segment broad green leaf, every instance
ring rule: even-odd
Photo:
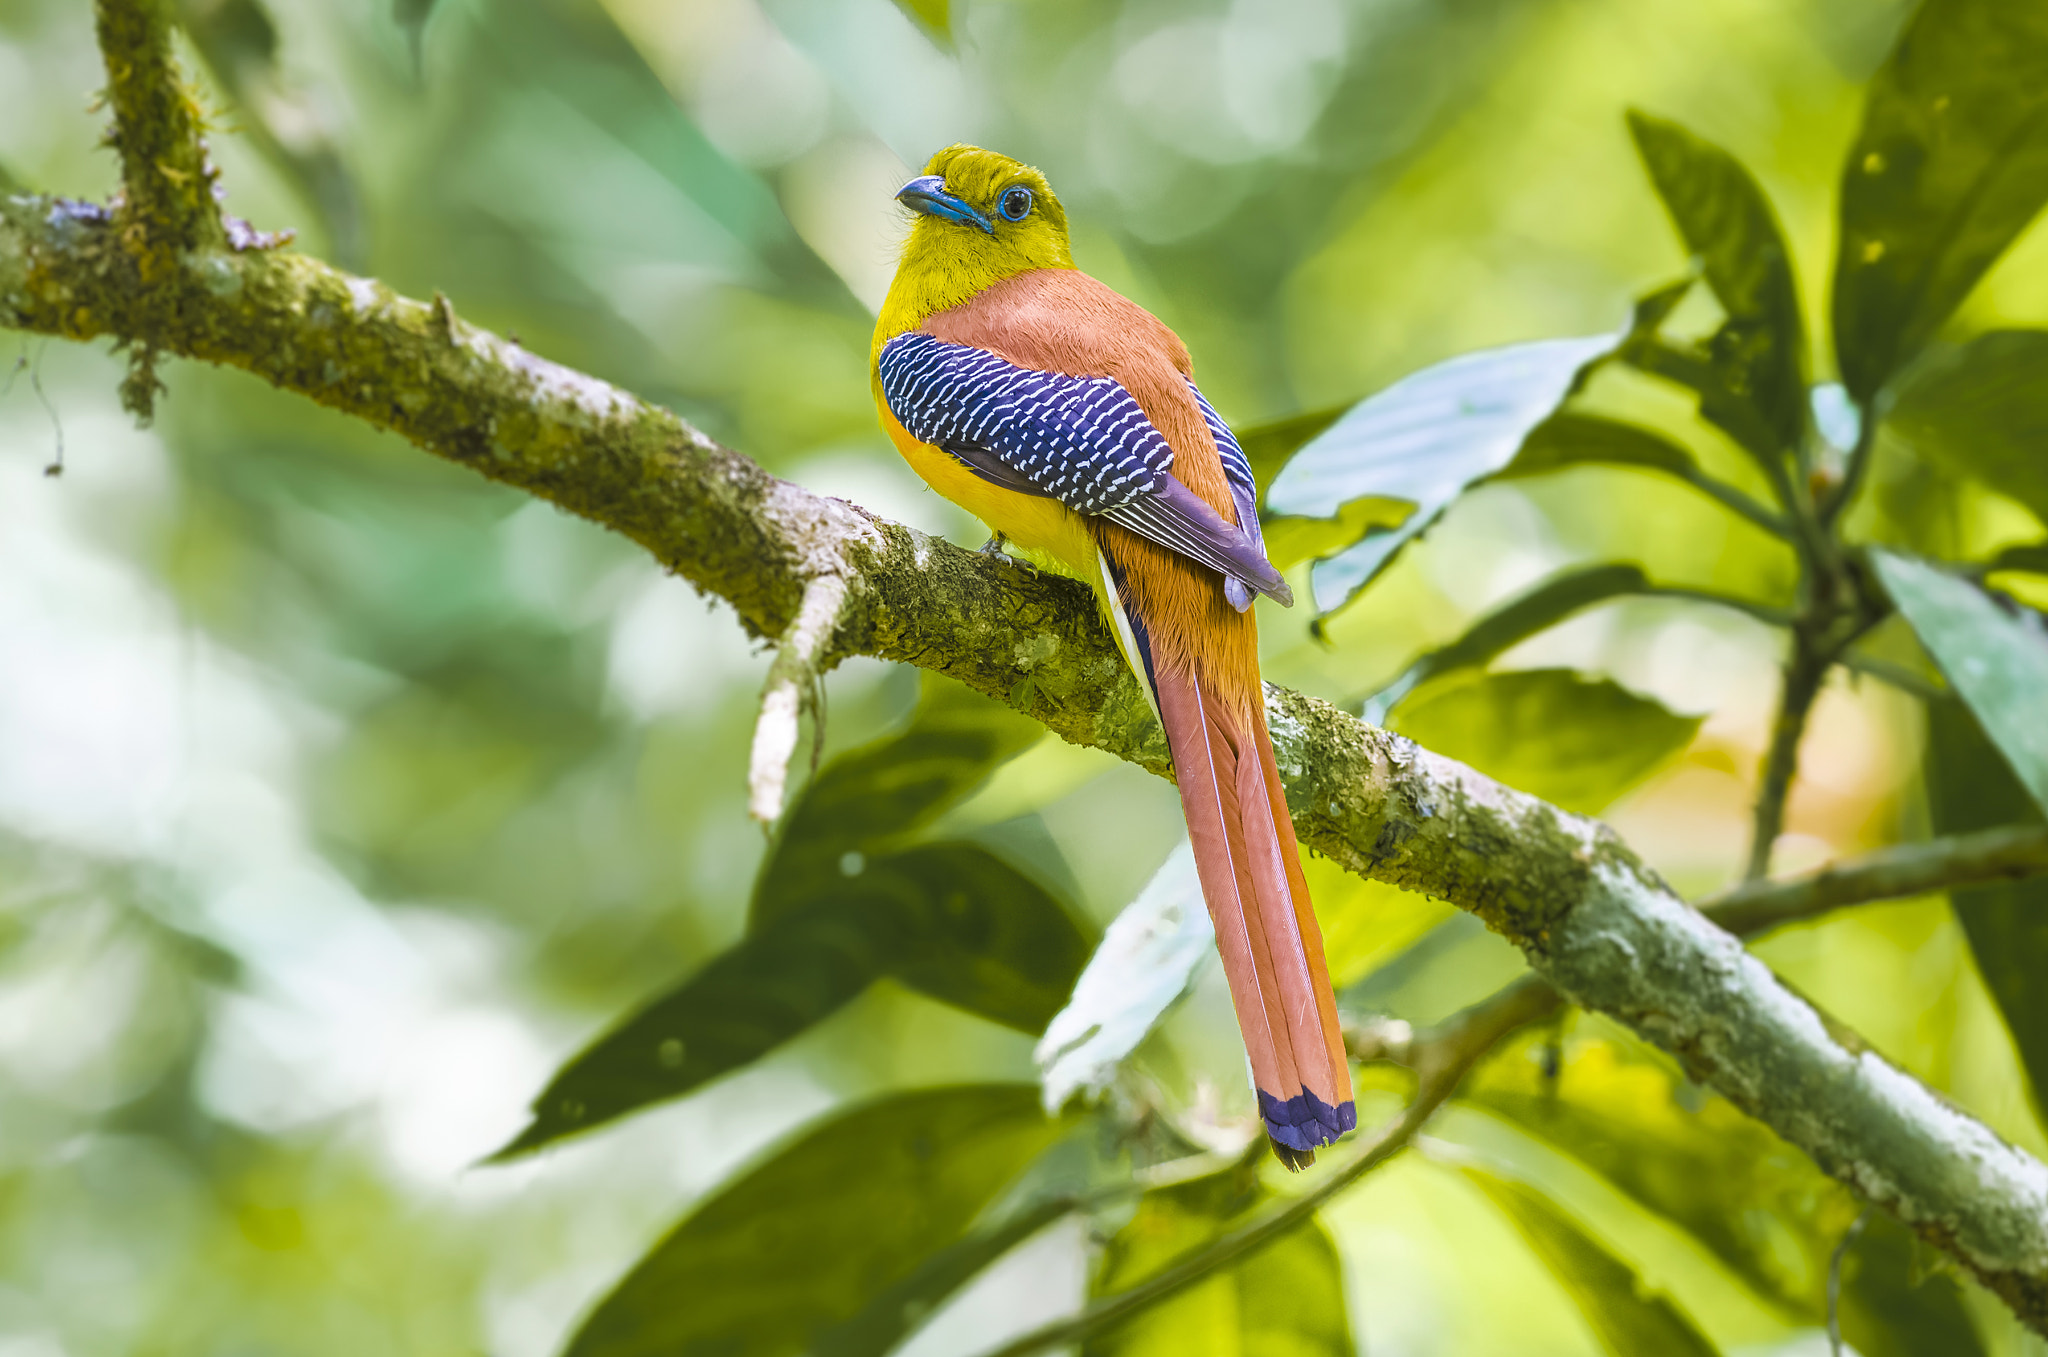
[[[1388,726],[1433,751],[1468,764],[1499,781],[1571,810],[1596,812],[1645,779],[1690,743],[1703,717],[1682,717],[1607,680],[1588,680],[1566,669],[1543,669],[1477,676],[1469,680],[1449,680],[1414,694],[1394,709]]]
[[[893,920],[899,939],[887,962],[888,972],[911,988],[1031,1035],[1040,1034],[1066,1001],[1090,955],[1092,941],[1075,922],[1073,914],[1040,884],[976,843],[942,842],[914,847],[874,862],[849,885],[841,907]]]
[[[1305,444],[1322,433],[1344,414],[1347,407],[1335,407],[1304,413],[1244,429],[1232,429],[1262,492],[1269,486],[1285,464]]]
[[[2000,1008],[2027,1074],[2037,1109],[2048,1090],[2048,987],[2041,979],[2048,971],[2048,879],[2036,878],[1952,892],[1952,904],[1988,990]],[[1924,774],[1933,834],[1948,835],[2015,824],[2041,823],[2042,814],[1987,737],[1977,719],[1963,705],[1952,700],[1928,702]]]
[[[1418,657],[1401,675],[1366,701],[1364,715],[1369,721],[1382,721],[1393,706],[1427,680],[1462,668],[1482,666],[1511,647],[1586,608],[1614,598],[1653,592],[1653,588],[1641,569],[1633,564],[1612,564],[1570,569],[1550,577],[1474,622],[1458,640]]]
[[[1313,578],[1317,606],[1327,613],[1342,605],[1382,572],[1404,544],[1428,528],[1467,486],[1509,464],[1531,429],[1556,409],[1585,365],[1615,345],[1612,335],[1536,342],[1467,354],[1416,373],[1355,405],[1286,464],[1267,491],[1267,510],[1272,515],[1328,520],[1365,497],[1406,501],[1415,508],[1396,528],[1372,530],[1361,542],[1317,563]]]
[[[1319,855],[1305,853],[1301,864],[1322,933],[1327,965],[1334,989],[1344,990],[1405,951],[1458,910],[1446,901],[1360,876]]]
[[[953,1293],[1003,1255],[1080,1205],[1074,1198],[1047,1198],[989,1227],[977,1229],[934,1253],[902,1281],[878,1294],[853,1318],[819,1333],[808,1350],[815,1357],[883,1357],[918,1327]]]
[[[1932,1252],[1918,1245],[1910,1231],[1890,1217],[1874,1210],[1857,1238],[1850,1243],[1843,1259],[1840,1325],[1843,1339],[1861,1357],[1982,1357],[1988,1349],[1972,1324],[1961,1289],[1954,1278],[1931,1264]]]
[[[532,1123],[495,1158],[512,1157],[658,1101],[679,1097],[755,1060],[834,1012],[883,975],[997,1022],[1036,1034],[1059,1011],[1086,959],[1089,945],[1069,912],[1040,885],[977,844],[942,841],[875,858],[824,895],[764,923],[690,979],[604,1035],[562,1067],[532,1105]]]
[[[1697,461],[1688,450],[1657,433],[1623,421],[1573,412],[1563,412],[1550,417],[1533,428],[1512,460],[1494,478],[1507,479],[1547,474],[1577,465],[1596,464],[1641,467],[1688,479],[1698,473]]]
[[[1189,846],[1184,839],[1137,897],[1112,922],[1073,988],[1069,1003],[1050,1021],[1036,1050],[1047,1109],[1056,1111],[1079,1092],[1099,1093],[1107,1088],[1117,1069],[1189,987],[1199,967],[1213,953],[1214,935]]]
[[[1860,401],[1867,401],[1922,348],[2048,199],[2048,6],[2012,0],[1929,0],[1919,8],[1869,87],[1864,121],[1843,168],[1833,306],[1835,345],[1844,383]]]
[[[1628,122],[1642,158],[1690,253],[1699,259],[1727,318],[1711,343],[1716,366],[1729,374],[1728,384],[1754,402],[1775,435],[1777,452],[1790,452],[1802,439],[1808,412],[1804,334],[1789,251],[1768,202],[1752,176],[1732,155],[1675,124],[1631,109]]]
[[[2048,641],[2040,616],[2024,609],[2009,613],[1976,586],[1915,559],[1872,548],[1869,555],[1884,586],[1957,693],[1961,696],[2039,807],[2048,808],[2048,721],[2041,718],[2048,699]]]
[[[1043,727],[947,679],[926,679],[920,704],[908,726],[898,733],[833,759],[805,788],[784,816],[776,842],[757,880],[750,918],[756,927],[833,890],[860,859],[903,840],[967,798],[1001,764],[1043,737]]]
[[[1084,1120],[1043,1154],[980,1214],[971,1230],[927,1257],[903,1280],[873,1296],[860,1314],[817,1335],[811,1350],[815,1357],[882,1357],[916,1329],[958,1289],[1007,1252],[1064,1215],[1130,1200],[1132,1167],[1127,1145],[1109,1127]]]
[[[2048,331],[2017,330],[1988,333],[1918,366],[1901,384],[1894,404],[1885,417],[1885,427],[1934,464],[1953,475],[1969,476],[2029,507],[2042,521],[2048,521]]]
[[[724,1357],[779,1357],[810,1351],[817,1335],[860,1314],[872,1298],[909,1277],[923,1260],[960,1237],[989,1200],[1059,1133],[1062,1124],[1044,1117],[1030,1085],[978,1085],[927,1090],[893,1096],[814,1127],[705,1201],[647,1255],[586,1318],[566,1348],[566,1357],[670,1357],[677,1353],[717,1353]]]
[[[1415,511],[1415,504],[1405,500],[1369,495],[1342,505],[1333,517],[1266,516],[1261,525],[1268,558],[1276,568],[1284,571],[1304,560],[1332,555],[1353,544],[1370,531],[1398,529]]]
[[[1355,1351],[1348,1325],[1340,1261],[1321,1223],[1311,1220],[1168,1300],[1085,1341],[1082,1357],[1277,1357],[1281,1354],[1348,1356]],[[1240,1164],[1226,1171],[1146,1193],[1135,1216],[1106,1246],[1092,1290],[1097,1298],[1124,1291],[1209,1244],[1272,1198],[1260,1185],[1255,1164]]]
[[[1537,1039],[1529,1037],[1482,1065],[1459,1094],[1462,1101],[1489,1111],[1570,1154],[1637,1202],[1688,1232],[1754,1290],[1798,1319],[1816,1322],[1824,1317],[1826,1274],[1832,1251],[1859,1209],[1850,1192],[1818,1171],[1811,1160],[1719,1097],[1698,1095],[1666,1056],[1637,1043],[1575,1038],[1553,1078],[1532,1058]]]
[[[1718,1351],[1668,1297],[1648,1291],[1637,1272],[1534,1188],[1469,1166],[1461,1171],[1498,1207],[1574,1301],[1605,1350],[1614,1357],[1715,1357]]]

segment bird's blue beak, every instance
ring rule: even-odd
[[[946,192],[942,176],[928,175],[911,180],[896,195],[897,200],[917,212],[975,226],[986,233],[993,234],[993,226],[987,216],[958,197]]]

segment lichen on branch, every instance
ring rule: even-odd
[[[422,303],[212,220],[211,184],[194,110],[169,61],[168,22],[159,0],[99,0],[126,194],[112,209],[32,195],[0,198],[0,326],[222,363],[398,434],[422,448],[625,534],[702,591],[726,600],[753,635],[792,642],[799,679],[859,653],[921,666],[1020,707],[1061,736],[1171,776],[1165,743],[1087,590],[1073,581],[1027,572],[779,480],[669,412],[462,321],[446,299]],[[2048,1170],[1836,1030],[1725,933],[1684,903],[1608,828],[1502,786],[1313,698],[1268,685],[1268,719],[1301,840],[1357,873],[1458,903],[1520,946],[1535,970],[1571,1001],[1612,1015],[1677,1054],[1687,1069],[1966,1266],[2038,1332],[2048,1333]],[[824,579],[844,585],[830,626],[791,631]]]

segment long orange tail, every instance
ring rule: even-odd
[[[1206,679],[1159,665],[1152,675],[1200,878],[1250,1061],[1262,1118],[1277,1155],[1291,1170],[1311,1164],[1315,1147],[1334,1141],[1357,1125],[1352,1087],[1318,926],[1313,913],[1262,709],[1257,702],[1227,703]]]

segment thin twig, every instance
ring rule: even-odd
[[[1790,878],[1746,883],[1699,902],[1699,908],[1717,923],[1745,938],[1844,906],[1998,881],[2023,879],[2048,873],[2048,829],[2025,826],[1999,828],[1921,843],[1899,845]]]
[[[1403,1112],[1311,1191],[1212,1242],[1129,1289],[1097,1301],[1073,1316],[1041,1326],[991,1351],[985,1357],[1022,1357],[1052,1346],[1083,1342],[1169,1299],[1303,1224],[1321,1207],[1402,1150],[1457,1087],[1476,1062],[1505,1035],[1555,1009],[1556,993],[1531,977],[1460,1013],[1430,1034],[1417,1039],[1409,1055],[1418,1075],[1416,1093]]]
[[[1780,700],[1760,774],[1745,880],[1760,880],[1768,873],[1773,846],[1782,830],[1788,795],[1797,768],[1798,750],[1812,707],[1820,693],[1830,661],[1818,652],[1806,627],[1794,624],[1791,639],[1792,652],[1785,665]]]
[[[1839,1319],[1839,1306],[1842,1269],[1847,1252],[1866,1226],[1870,1212],[1867,1206],[1848,1228],[1831,1255],[1826,1288],[1827,1316],[1827,1332],[1831,1357],[1841,1357],[1843,1350]]]

